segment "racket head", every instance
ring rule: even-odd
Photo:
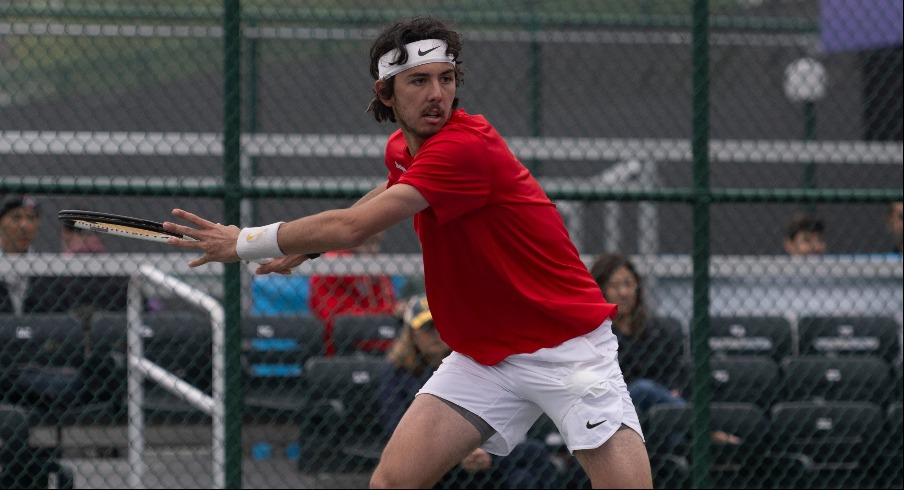
[[[171,238],[185,239],[182,234],[170,232],[163,229],[162,223],[155,221],[108,213],[83,210],[63,210],[58,213],[58,220],[69,225],[95,232],[162,243]]]

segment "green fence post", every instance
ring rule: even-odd
[[[244,61],[247,66],[245,76],[247,89],[243,101],[247,109],[247,116],[243,120],[245,133],[253,134],[257,132],[258,126],[258,112],[259,104],[258,89],[260,78],[260,69],[259,64],[261,45],[260,40],[256,37],[250,37],[247,42],[246,55]],[[247,214],[243,217],[248,218],[248,223],[256,223],[257,213],[257,200],[249,200],[242,211]],[[257,175],[256,158],[251,156],[245,156],[246,177],[253,177]],[[250,18],[247,23],[248,27],[257,27],[257,19]]]
[[[223,159],[225,188],[224,205],[224,223],[240,223],[241,182],[240,167],[241,141],[241,4],[240,0],[224,0],[223,27],[224,64],[223,69],[224,84],[223,103]],[[239,263],[226,264],[224,269],[225,349],[224,355],[225,361],[225,410],[224,414],[225,440],[213,442],[224,444],[225,464],[225,488],[242,488],[242,452],[241,429],[242,393],[240,361],[241,311],[241,280]]]
[[[694,193],[693,208],[693,311],[691,331],[692,375],[692,401],[693,407],[691,488],[711,488],[710,473],[709,406],[710,398],[709,375],[709,303],[710,216],[709,121],[709,17],[707,0],[695,0],[693,8],[692,46],[693,74],[693,122],[692,148]]]
[[[531,136],[538,137],[542,132],[542,47],[537,38],[542,28],[542,22],[538,11],[536,1],[532,1],[529,27],[532,37],[530,48],[530,65],[529,80],[530,85],[529,98],[531,110],[530,109]],[[535,176],[540,176],[542,172],[542,161],[538,159],[532,159],[529,165],[531,173]]]

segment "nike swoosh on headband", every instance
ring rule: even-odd
[[[440,62],[449,63],[455,65],[454,57],[446,53],[448,46],[446,42],[438,39],[427,39],[406,44],[405,49],[408,55],[407,60],[404,64],[397,64],[401,54],[398,49],[394,49],[381,56],[378,62],[378,79],[385,80],[397,74],[414,67],[430,63]]]

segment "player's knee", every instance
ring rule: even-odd
[[[379,467],[371,476],[369,484],[369,489],[376,489],[393,488],[390,482],[384,476],[379,470]]]
[[[387,471],[379,465],[372,474],[369,483],[369,488],[374,489],[405,488],[431,488],[436,482],[430,480],[429,476],[401,471]]]
[[[379,465],[370,477],[369,488],[374,489],[405,488],[406,488],[405,482],[399,480],[398,476],[394,477],[390,472],[384,471]]]

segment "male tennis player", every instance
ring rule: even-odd
[[[304,254],[355,247],[372,235],[411,217],[422,245],[426,288],[436,328],[453,351],[418,394],[390,439],[371,478],[371,487],[429,488],[478,446],[496,455],[507,455],[543,411],[551,417],[595,487],[652,487],[650,467],[638,419],[617,363],[617,342],[610,325],[618,307],[606,301],[578,254],[553,203],[487,120],[457,109],[456,89],[462,82],[459,55],[462,46],[459,34],[432,18],[416,18],[398,22],[382,32],[372,45],[370,66],[376,96],[370,107],[377,121],[395,121],[401,128],[390,136],[384,157],[389,179],[347,209],[331,210],[291,221],[244,229],[217,224],[177,208],[172,214],[195,225],[197,229],[167,222],[164,227],[198,241],[170,240],[172,245],[203,251],[204,255],[188,264],[193,267],[213,261],[276,259],[258,268],[257,273],[286,272],[306,260]]]

